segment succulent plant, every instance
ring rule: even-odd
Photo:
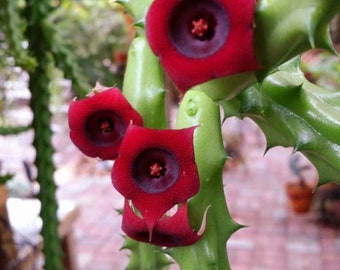
[[[340,2],[336,0],[259,0],[243,0],[238,2],[226,0],[120,0],[126,11],[133,16],[138,34],[130,46],[122,91],[127,107],[136,113],[140,127],[127,126],[128,118],[116,149],[102,158],[117,159],[117,168],[113,164],[112,182],[125,198],[125,210],[123,214],[123,229],[128,235],[123,248],[131,250],[131,260],[128,269],[160,269],[168,265],[167,255],[171,256],[182,269],[230,269],[226,249],[226,242],[233,233],[242,227],[231,218],[226,203],[222,179],[222,170],[227,157],[223,144],[221,132],[220,106],[224,107],[224,119],[231,116],[248,117],[254,120],[265,134],[267,141],[267,150],[275,146],[292,147],[303,154],[314,164],[319,174],[319,185],[331,182],[339,182],[340,165],[340,105],[338,92],[326,89],[309,82],[300,68],[300,54],[310,49],[319,48],[335,53],[329,33],[329,24],[333,17],[340,12]],[[84,97],[89,86],[72,60],[73,55],[64,47],[53,26],[45,18],[52,9],[49,1],[27,0],[24,11],[27,28],[24,32],[18,30],[22,24],[16,16],[9,16],[6,32],[19,63],[23,66],[28,65],[31,78],[30,83],[32,94],[31,106],[34,116],[32,126],[35,131],[34,145],[37,150],[38,181],[41,185],[42,217],[44,221],[43,236],[49,239],[44,246],[47,269],[62,269],[60,249],[57,234],[55,187],[52,176],[53,170],[50,121],[47,64],[53,60],[73,81],[79,97]],[[76,132],[95,135],[86,142],[97,146],[111,142],[112,129],[120,131],[118,119],[111,112],[118,107],[113,101],[112,108],[90,121],[84,130],[78,128]],[[181,97],[175,130],[169,128],[165,105],[165,93],[164,80],[165,74],[178,88]],[[104,98],[88,104],[90,113],[107,104]],[[79,117],[70,110],[71,126],[75,123],[83,127],[84,118]],[[7,16],[16,8],[15,1],[5,0]],[[29,41],[28,51],[22,51],[18,45],[24,39],[23,32]],[[164,213],[172,207],[177,207],[177,212],[172,216]],[[183,160],[190,161],[187,169],[177,165]],[[292,169],[300,175],[301,169],[292,163]],[[181,146],[182,140],[171,134],[182,134],[185,145]],[[147,164],[141,157],[147,157]],[[91,155],[100,156],[103,152]],[[97,100],[92,97],[86,100]]]

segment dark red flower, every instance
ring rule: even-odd
[[[253,42],[253,22],[256,0],[166,0],[155,0],[151,5],[146,17],[146,36],[154,53],[159,56],[162,65],[179,89],[184,92],[193,86],[215,78],[258,69],[259,66],[255,57]]]
[[[188,208],[186,202],[179,206],[179,208],[173,216],[166,216],[157,222],[152,232],[151,233],[144,219],[136,215],[130,205],[128,200],[125,200],[124,210],[123,212],[122,229],[129,237],[138,241],[146,242],[161,246],[171,247],[191,245],[200,239],[205,229],[206,217],[206,213],[204,214],[201,227],[198,232],[195,231],[190,227],[188,219]]]
[[[93,95],[81,100],[75,100],[70,104],[68,117],[70,132],[70,137],[74,144],[86,155],[92,157],[98,157],[102,159],[114,159],[117,157],[121,142],[124,135],[129,124],[133,123],[137,125],[143,125],[143,119],[133,108],[124,97],[118,88],[110,88],[101,92],[95,91]]]
[[[121,146],[119,155],[116,160],[112,172],[112,182],[114,186],[126,199],[131,200],[134,205],[144,219],[148,229],[151,233],[155,225],[160,218],[171,208],[175,205],[183,202],[196,194],[199,190],[199,179],[194,154],[193,139],[194,127],[177,130],[158,130],[140,127],[131,125],[127,130]]]

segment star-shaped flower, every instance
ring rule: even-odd
[[[101,91],[94,91],[93,95],[87,97],[81,100],[75,100],[70,104],[68,117],[70,132],[70,137],[73,143],[86,155],[92,157],[98,157],[102,159],[116,159],[123,137],[128,126],[132,123],[136,125],[143,125],[143,119],[133,108],[124,97],[118,88],[108,88],[107,90]]]
[[[230,0],[155,0],[151,5],[146,17],[146,32],[147,38],[154,53],[159,56],[162,65],[182,93],[194,86],[215,78],[255,70],[259,68],[254,52],[253,35],[253,23],[256,0],[240,0],[236,1]]]
[[[158,220],[170,209],[177,204],[182,203],[196,194],[199,190],[199,177],[194,155],[193,139],[194,127],[177,130],[157,130],[131,125],[127,130],[121,146],[119,155],[116,160],[112,172],[112,182],[114,186],[126,199],[131,201],[134,206],[140,213],[144,220],[151,235]]]

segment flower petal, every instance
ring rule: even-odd
[[[110,88],[101,92],[94,92],[94,95],[85,98],[81,100],[75,100],[70,104],[68,117],[70,132],[70,137],[73,143],[86,155],[92,157],[98,157],[102,159],[116,159],[121,142],[126,130],[130,123],[138,125],[143,125],[143,119],[133,108],[124,97],[118,88]]]
[[[132,201],[145,220],[148,227],[152,229],[160,217],[173,206],[184,201],[193,196],[199,191],[199,178],[194,156],[193,139],[194,127],[177,130],[158,130],[140,127],[131,125],[126,132],[126,134],[121,146],[120,153],[115,162],[112,172],[112,182],[115,188],[126,198]]]
[[[159,56],[162,65],[179,89],[183,93],[193,86],[215,78],[258,69],[259,65],[255,57],[253,39],[253,22],[256,0],[241,0],[237,1],[227,0],[155,0],[150,7],[146,17],[146,32],[147,38],[154,53]]]
[[[157,222],[152,230],[149,229],[144,219],[137,216],[133,211],[127,199],[125,201],[123,215],[122,228],[125,233],[130,237],[135,240],[149,243],[160,246],[173,247],[190,245],[198,241],[202,237],[204,230],[200,230],[199,234],[190,227],[188,219],[188,209],[187,202],[183,203],[172,217],[161,219]],[[205,212],[203,219],[201,228],[205,228]]]

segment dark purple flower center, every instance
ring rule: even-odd
[[[107,146],[116,144],[120,142],[126,130],[126,128],[123,121],[119,115],[112,111],[106,110],[98,111],[91,115],[87,120],[85,126],[85,130],[87,137],[91,140],[96,144],[102,146]]]
[[[225,42],[228,34],[229,28],[228,17],[222,5],[216,1],[210,0],[184,0],[175,8],[170,18],[169,27],[170,38],[174,45],[180,52],[188,57],[195,58],[202,58],[207,57],[213,54],[221,48]]]
[[[132,163],[132,173],[133,179],[137,186],[146,192],[154,194],[163,192],[170,188],[177,180],[179,175],[179,168],[178,163],[175,157],[171,152],[166,149],[158,148],[152,149],[147,149],[139,153]]]

